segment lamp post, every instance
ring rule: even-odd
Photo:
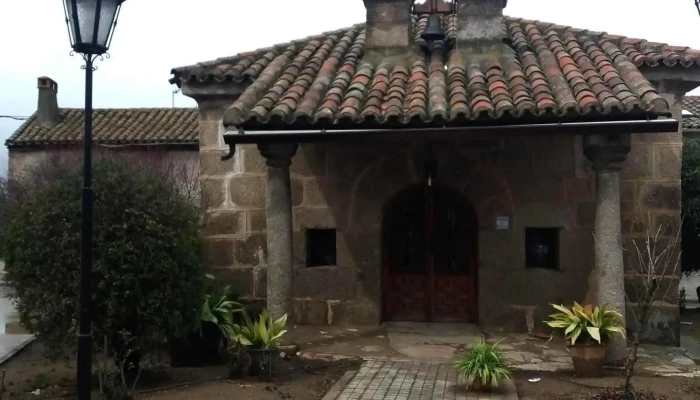
[[[107,53],[117,21],[123,0],[64,0],[64,11],[72,49],[76,53],[81,54],[86,64],[80,68],[85,69],[85,111],[83,185],[82,196],[81,251],[80,280],[80,302],[77,364],[78,400],[89,400],[91,396],[92,337],[91,328],[92,311],[91,306],[92,291],[91,284],[92,260],[92,208],[93,204],[92,187],[92,101],[93,65],[95,59]]]

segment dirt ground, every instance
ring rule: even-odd
[[[199,368],[171,368],[166,366],[150,369],[143,374],[138,388],[139,392],[138,399],[166,400],[204,399],[209,400],[239,399],[260,400],[299,399],[308,400],[320,399],[345,372],[359,368],[359,363],[349,362],[328,364],[294,358],[288,361],[279,359],[276,365],[276,377],[270,382],[254,379],[234,381],[227,380],[227,366]],[[26,348],[2,366],[5,371],[5,399],[70,399],[75,397],[75,359],[52,362],[43,357],[44,347],[39,341]],[[516,384],[520,400],[583,400],[596,393],[599,387],[612,387],[622,384],[621,372],[610,372],[604,379],[578,379],[567,373],[529,373],[515,372]],[[637,389],[646,390],[653,389],[656,394],[667,396],[669,400],[700,400],[700,379],[655,377],[644,375],[634,379]],[[541,378],[540,382],[530,383],[529,378]],[[99,395],[96,391],[92,397],[99,400]]]
[[[359,363],[349,362],[328,363],[312,362],[294,357],[288,361],[280,360],[275,366],[276,376],[270,381],[261,381],[255,378],[241,381],[221,380],[167,390],[161,390],[140,396],[139,399],[180,400],[192,399],[225,400],[235,399],[246,400],[268,400],[291,399],[317,400],[322,398],[345,372],[359,367]]]
[[[252,399],[260,400],[299,399],[310,400],[321,399],[330,388],[346,371],[359,368],[359,363],[353,362],[326,363],[305,360],[294,357],[289,360],[276,360],[275,373],[271,381],[262,381],[256,377],[245,380],[228,381],[228,366],[218,366],[198,368],[172,368],[166,365],[148,369],[143,372],[137,388],[137,399],[205,399],[209,400]],[[50,361],[44,358],[44,345],[36,341],[1,366],[6,371],[5,382],[5,394],[3,399],[75,399],[75,378],[76,374],[75,359],[71,358],[57,361]],[[99,391],[93,391],[93,399],[99,399]]]
[[[545,374],[534,372],[530,373],[516,372],[515,376],[517,390],[520,400],[584,400],[597,393],[601,387],[617,387],[624,381],[619,373],[609,373],[607,377],[600,379],[584,379],[576,378],[568,373],[549,373]],[[657,395],[665,395],[670,400],[700,400],[700,383],[697,379],[685,378],[677,378],[646,376],[640,376],[633,379],[633,383],[637,390],[647,391],[652,390]],[[539,382],[532,383],[527,380],[533,378],[542,378]]]

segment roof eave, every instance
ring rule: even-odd
[[[505,125],[467,126],[460,127],[426,128],[357,129],[319,129],[297,130],[262,130],[246,131],[241,129],[227,132],[223,136],[225,143],[229,145],[230,153],[221,158],[225,160],[232,157],[236,144],[293,143],[336,141],[350,139],[354,140],[367,137],[378,138],[382,137],[425,138],[433,139],[456,135],[474,137],[501,135],[515,136],[532,135],[567,134],[572,135],[607,134],[673,133],[678,131],[679,123],[676,119],[663,119],[651,120],[606,121]]]

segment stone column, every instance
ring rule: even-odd
[[[297,144],[260,144],[258,147],[262,155],[266,158],[267,172],[266,200],[267,236],[267,307],[273,318],[278,318],[287,312],[291,317],[292,309],[292,299],[294,286],[292,204],[289,166],[297,148]]]
[[[615,309],[622,314],[622,321],[626,324],[625,311],[626,302],[625,291],[625,278],[622,249],[622,237],[620,207],[620,171],[630,149],[630,135],[592,135],[586,137],[584,141],[584,152],[593,164],[593,169],[596,174],[596,209],[594,230],[595,244],[594,288],[596,304],[600,306],[607,305]],[[608,344],[606,358],[608,362],[617,362],[623,360],[627,355],[627,349],[626,340],[617,334]]]

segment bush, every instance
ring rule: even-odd
[[[94,162],[93,171],[94,189],[92,303],[94,345],[99,346],[106,342],[111,355],[121,353],[120,345],[123,334],[129,337],[130,348],[143,354],[162,344],[167,337],[184,335],[195,327],[201,310],[204,270],[199,209],[182,196],[175,181],[133,160],[116,158],[98,157]],[[21,322],[31,331],[43,336],[55,357],[67,349],[75,349],[79,310],[81,199],[82,175],[75,167],[61,178],[46,184],[20,207],[13,219],[5,241],[6,279],[15,301]]]
[[[684,218],[683,222],[681,248],[682,246],[682,271],[687,274],[694,272],[700,271],[700,139],[696,138],[686,138],[684,142],[682,168],[682,205]]]

